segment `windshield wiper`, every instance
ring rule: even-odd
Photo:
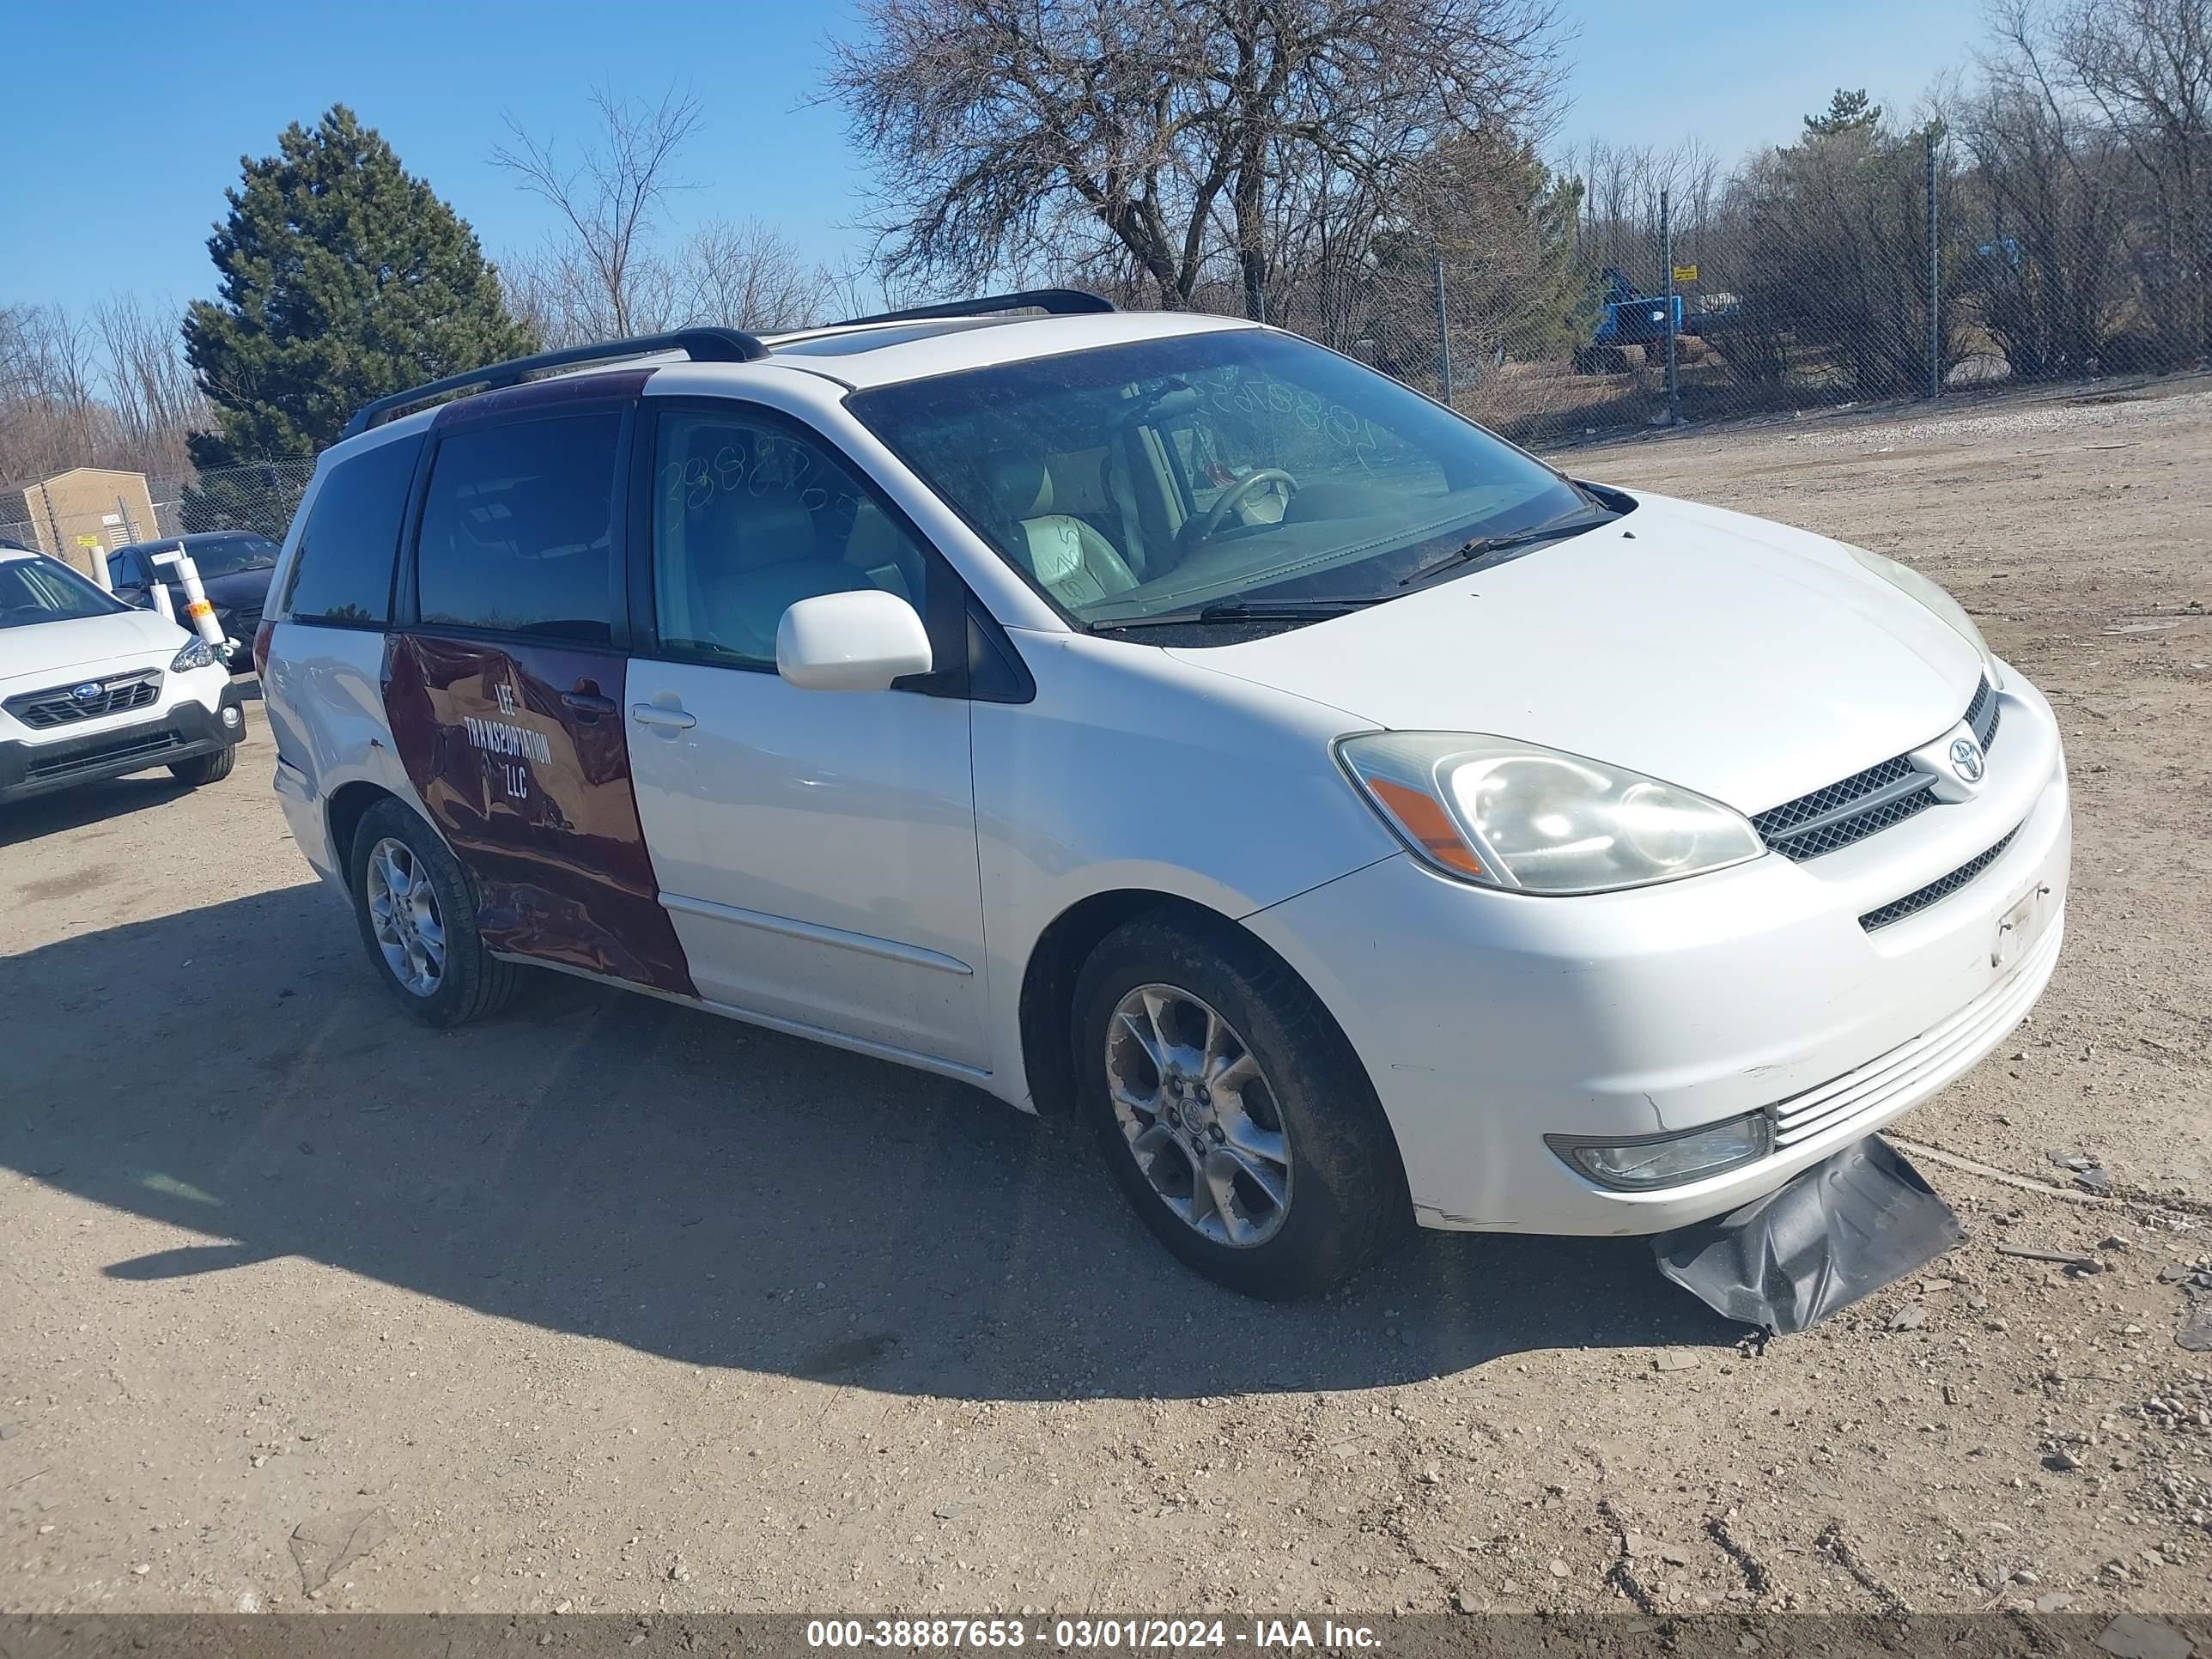
[[[1121,618],[1103,618],[1086,623],[1086,631],[1096,633],[1155,627],[1283,620],[1304,621],[1323,619],[1377,603],[1385,596],[1345,596],[1333,598],[1273,601],[1218,601],[1196,608]]]
[[[1399,580],[1399,587],[1411,586],[1445,570],[1485,559],[1494,554],[1569,535],[1611,521],[1612,516],[1578,511],[1536,526],[1503,534],[1474,538],[1450,552],[1420,566]]]

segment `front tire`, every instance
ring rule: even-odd
[[[441,840],[422,818],[396,800],[386,799],[367,811],[356,834],[349,864],[349,886],[364,943],[380,979],[409,1012],[429,1025],[445,1030],[489,1016],[510,1003],[520,986],[520,969],[486,951],[478,931],[474,894],[464,872]]]
[[[178,780],[191,787],[215,783],[229,775],[234,768],[237,749],[235,744],[226,744],[214,750],[171,765],[167,768]]]
[[[1279,1301],[1315,1295],[1354,1275],[1401,1241],[1411,1225],[1411,1206],[1395,1139],[1363,1067],[1327,1010],[1290,969],[1233,924],[1161,912],[1127,922],[1098,945],[1079,978],[1072,1009],[1079,1092],[1111,1171],[1140,1217],[1172,1253],[1200,1273],[1242,1293]]]

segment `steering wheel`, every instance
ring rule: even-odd
[[[1230,512],[1265,484],[1279,483],[1286,486],[1288,493],[1295,493],[1299,487],[1297,478],[1280,468],[1267,467],[1255,470],[1224,490],[1202,520],[1187,520],[1177,538],[1178,549],[1186,549],[1214,535]]]

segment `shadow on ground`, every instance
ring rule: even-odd
[[[1018,1115],[966,1086],[631,995],[544,975],[509,1015],[454,1034],[433,1034],[404,1016],[373,978],[343,902],[313,884],[64,939],[0,963],[0,1163],[59,1188],[192,1230],[209,1240],[110,1265],[104,1297],[167,1295],[164,1282],[296,1255],[499,1316],[706,1364],[843,1381],[894,1393],[994,1399],[1169,1396],[1360,1387],[1419,1379],[1532,1347],[1729,1340],[1735,1330],[1660,1279],[1643,1243],[1423,1236],[1391,1264],[1324,1304],[1265,1307],[1219,1291],[1181,1269],[1128,1213],[1079,1134]],[[210,961],[210,935],[252,943]]]
[[[64,831],[82,829],[156,807],[191,793],[192,787],[179,781],[165,767],[123,777],[86,784],[0,807],[0,848],[24,843]],[[262,701],[258,678],[247,676],[233,679],[246,703],[257,704]],[[258,711],[248,714],[249,723],[260,720]]]
[[[191,788],[163,769],[118,779],[103,781],[0,806],[0,848],[27,842],[65,831],[82,829],[159,806],[190,793]]]

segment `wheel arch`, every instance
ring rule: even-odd
[[[1077,978],[1093,951],[1113,931],[1139,915],[1182,916],[1209,928],[1230,927],[1277,963],[1301,985],[1336,1026],[1336,1035],[1352,1062],[1364,1070],[1364,1063],[1316,988],[1270,944],[1242,925],[1234,916],[1192,898],[1154,889],[1118,888],[1091,894],[1063,908],[1040,933],[1024,965],[1018,1004],[1022,1063],[1030,1104],[1041,1116],[1072,1116],[1076,1108],[1072,1002]]]
[[[374,807],[385,799],[397,802],[423,824],[452,854],[453,850],[441,830],[414,799],[372,780],[356,779],[342,785],[328,797],[325,810],[332,852],[342,872],[350,872],[354,841],[362,820]],[[474,875],[465,861],[454,854],[455,860],[474,891]]]
[[[361,822],[375,805],[383,800],[398,800],[402,798],[380,784],[364,780],[356,780],[343,785],[330,796],[325,806],[325,817],[330,834],[331,849],[341,872],[350,872],[354,842]]]

